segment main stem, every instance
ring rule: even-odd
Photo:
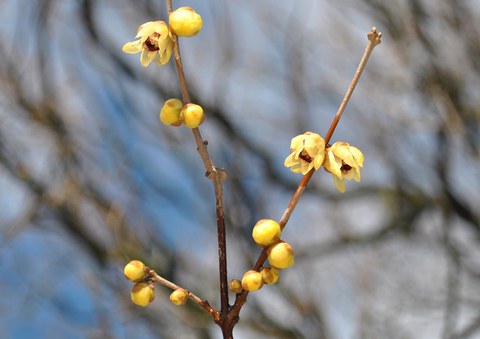
[[[207,148],[207,143],[204,141],[198,128],[193,128],[192,132],[197,145],[197,149],[201,157],[205,167],[206,175],[213,183],[215,194],[216,220],[217,224],[218,244],[219,269],[220,291],[221,302],[220,319],[216,322],[225,332],[223,323],[229,309],[227,267],[226,234],[223,195],[223,184],[226,178],[226,172],[222,169],[217,169],[214,165],[209,155]],[[174,55],[176,70],[184,104],[190,103],[191,101],[187,86],[183,69],[183,65],[180,52],[178,37],[173,34],[174,46]],[[172,4],[172,0],[167,0],[167,9],[169,14],[173,11]]]

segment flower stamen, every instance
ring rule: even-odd
[[[151,37],[148,37],[144,43],[144,45],[148,50],[152,52],[160,50],[159,49],[159,47],[158,42],[152,40]]]
[[[309,163],[313,161],[313,158],[307,153],[305,149],[304,150],[303,149],[299,155],[299,158]]]
[[[350,165],[343,163],[340,169],[343,174],[347,174],[352,168]]]

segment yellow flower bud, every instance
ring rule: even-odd
[[[236,279],[232,279],[229,284],[229,287],[232,292],[237,294],[238,293],[242,292],[243,288],[242,286],[242,282],[240,280]]]
[[[263,285],[263,281],[260,273],[254,270],[248,270],[244,275],[242,279],[242,288],[248,291],[255,291],[260,289]]]
[[[181,288],[180,288],[173,291],[170,296],[170,299],[173,304],[178,306],[183,305],[187,302],[188,298],[188,292],[185,290]]]
[[[288,243],[284,242],[280,242],[269,246],[267,250],[269,263],[275,268],[284,269],[294,265],[294,252],[292,247]]]
[[[138,282],[142,281],[145,277],[146,276],[145,267],[144,263],[138,260],[132,260],[125,266],[124,270],[124,274],[127,279],[133,282]]]
[[[260,219],[256,224],[253,229],[252,234],[254,241],[259,245],[263,247],[269,246],[273,243],[278,242],[281,236],[282,231],[279,225],[276,221],[269,219]]]
[[[137,283],[132,287],[131,292],[131,300],[137,305],[144,307],[146,306],[154,300],[155,296],[155,290],[153,284],[149,283]]]
[[[181,111],[183,107],[183,104],[181,100],[174,98],[167,100],[162,107],[160,114],[160,120],[164,125],[180,126],[182,122],[180,116]]]
[[[274,284],[278,281],[279,277],[279,272],[276,268],[272,267],[264,267],[260,272],[262,279],[265,284],[270,284],[268,285]]]
[[[171,30],[178,36],[189,37],[194,36],[199,33],[202,27],[203,22],[201,16],[197,13],[190,7],[181,7],[174,11],[169,15],[169,22]]]
[[[196,104],[189,103],[189,104],[184,105],[181,111],[181,118],[184,124],[188,127],[194,129],[192,128],[197,128],[198,126],[202,124],[205,119],[204,113],[202,107]]]

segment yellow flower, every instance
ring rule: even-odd
[[[354,180],[359,182],[361,178],[360,170],[363,166],[364,160],[364,155],[359,149],[344,142],[335,142],[331,147],[327,149],[327,155],[324,164],[324,168],[333,175],[334,182],[337,189],[341,192],[345,192],[345,184],[344,180]]]
[[[285,160],[284,165],[290,168],[292,172],[306,174],[313,168],[317,171],[321,166],[325,157],[325,141],[320,135],[310,132],[294,137],[291,141],[290,154]]]
[[[141,52],[141,56],[140,61],[143,67],[147,67],[152,61],[160,65],[166,64],[170,59],[174,44],[170,34],[169,29],[166,23],[162,21],[151,21],[143,24],[139,27],[135,38],[139,38],[138,40],[126,43],[121,50],[126,53],[133,54]]]

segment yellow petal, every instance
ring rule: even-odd
[[[345,192],[345,184],[344,180],[341,179],[334,175],[333,174],[333,178],[335,186],[341,193]]]
[[[325,152],[323,149],[323,151],[316,156],[315,156],[313,161],[315,169],[318,170],[322,165],[324,161],[325,157]]]
[[[160,55],[159,59],[159,63],[163,65],[167,63],[169,60],[171,56],[173,47],[173,41],[171,41],[172,46],[167,46],[167,47]]]
[[[357,148],[353,146],[350,146],[349,149],[355,160],[360,167],[363,167],[364,160],[364,156],[362,152]]]
[[[143,67],[147,67],[154,59],[157,54],[156,50],[152,52],[147,50],[143,50],[141,55],[141,59],[140,61]]]
[[[305,161],[301,159],[300,158],[301,173],[304,175],[308,173],[309,172],[311,168],[309,167],[311,163]],[[313,168],[313,165],[312,166]]]
[[[143,24],[140,26],[137,32],[136,38],[144,37],[148,37],[154,33],[158,33],[162,36],[166,35],[167,37],[168,35],[168,27],[165,22],[161,21],[152,21]]]
[[[302,171],[300,162],[298,162],[291,167],[290,168],[291,171],[295,173],[301,173],[301,171]]]
[[[302,174],[305,174],[307,173],[314,168],[314,163],[313,161],[309,163],[308,166],[308,167],[305,173]]]
[[[324,164],[324,168],[335,176],[339,177],[341,180],[342,176],[342,173],[340,169],[341,167],[341,159],[339,163],[331,150],[330,148],[327,152],[327,156],[325,157]]]
[[[343,173],[343,179],[346,180],[351,180],[355,178],[355,174],[357,173],[355,169],[353,168],[348,171],[349,172]]]
[[[295,164],[300,162],[297,159],[296,161],[294,155],[296,154],[292,153],[285,159],[284,164],[284,166],[289,167],[293,166]]]
[[[292,137],[290,149],[296,150],[300,149],[300,151],[303,149],[305,136],[304,135],[300,135],[293,138]]]
[[[352,180],[352,179],[358,182],[360,181],[361,177],[359,168],[352,168],[345,174],[343,174],[343,179],[348,180]]]
[[[354,172],[354,174],[353,178],[356,182],[360,182],[361,178],[360,168],[356,168],[351,170],[355,171]]]
[[[336,142],[331,148],[332,152],[334,153],[336,157],[341,159],[346,164],[352,167],[356,167],[358,166],[350,150],[349,144],[345,142]]]
[[[122,46],[122,51],[129,54],[133,54],[141,52],[143,48],[142,47],[142,43],[140,40],[136,40],[138,41],[128,42]]]

